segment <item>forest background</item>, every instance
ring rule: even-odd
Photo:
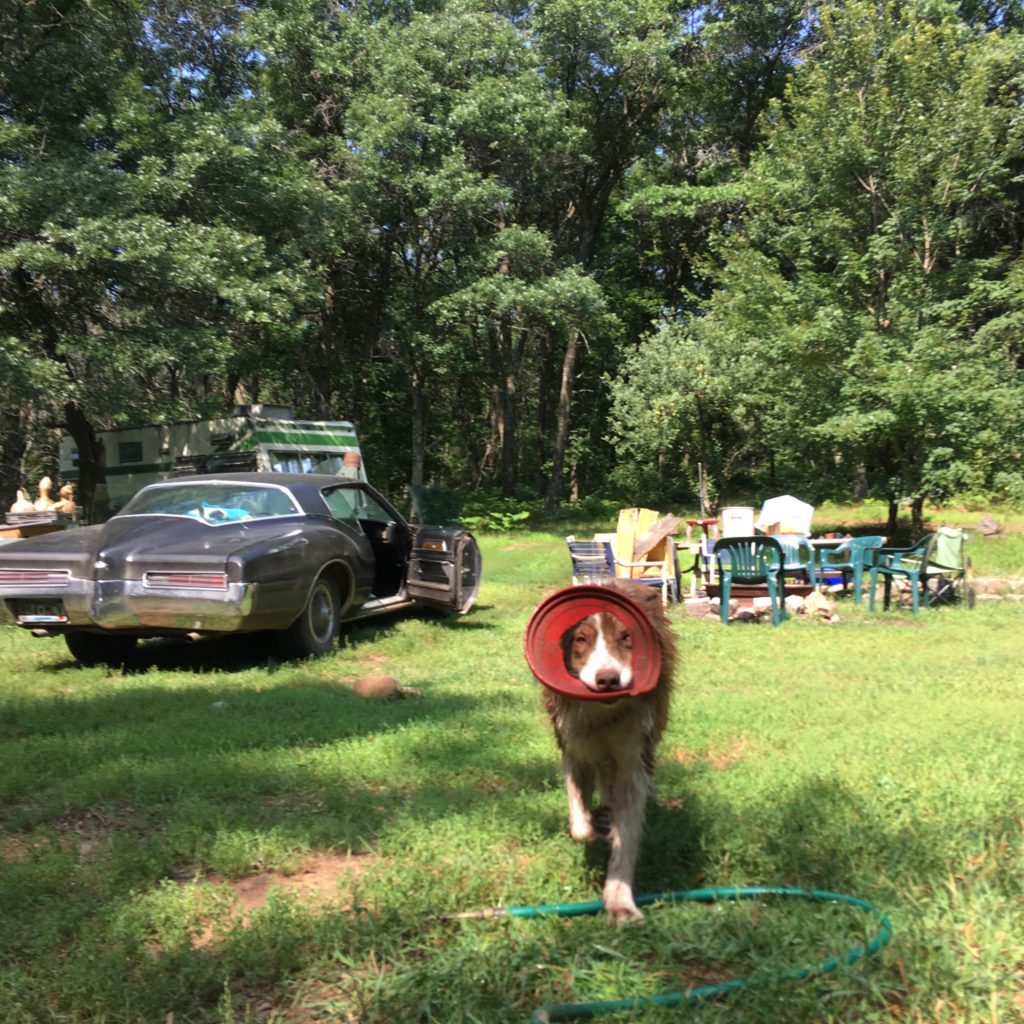
[[[656,0],[251,0],[3,0],[0,16],[0,499],[54,466],[57,438],[70,431],[82,457],[80,498],[86,505],[104,470],[96,431],[112,426],[221,415],[241,401],[289,404],[300,417],[356,420],[372,480],[392,495],[408,481],[546,504],[626,494],[639,503],[696,503],[698,463],[707,471],[710,497],[791,490],[812,501],[872,496],[910,507],[918,525],[926,502],[966,496],[1024,504],[1024,8],[1019,0],[720,0],[704,4]]]

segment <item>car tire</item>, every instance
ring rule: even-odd
[[[281,647],[286,656],[299,658],[316,657],[327,653],[332,649],[340,628],[341,611],[338,587],[329,577],[321,575],[312,586],[306,605],[297,620],[281,634]]]
[[[136,637],[110,636],[100,634],[72,632],[65,634],[65,641],[71,656],[83,666],[90,667],[105,665],[116,667],[124,664],[132,653],[136,645]]]

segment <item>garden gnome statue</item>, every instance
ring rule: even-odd
[[[52,482],[50,477],[44,476],[39,482],[38,487],[39,495],[34,504],[35,511],[48,511],[52,509],[54,504],[50,497],[50,493],[52,489]]]
[[[53,510],[64,513],[75,513],[75,506],[73,492],[74,488],[72,483],[65,483],[59,490],[59,500],[52,506]]]
[[[18,488],[16,500],[10,507],[9,512],[19,514],[34,511],[34,506],[27,493],[24,488]]]

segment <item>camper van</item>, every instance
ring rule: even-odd
[[[290,407],[262,405],[237,406],[227,418],[110,429],[98,434],[104,446],[106,486],[97,492],[93,519],[100,519],[119,510],[143,485],[170,477],[213,472],[246,471],[326,473],[366,480],[356,429],[352,422],[296,420]],[[78,452],[71,437],[63,437],[60,449],[60,474],[64,481],[78,482]]]

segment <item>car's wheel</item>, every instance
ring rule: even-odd
[[[281,648],[287,656],[300,658],[323,655],[333,647],[340,625],[341,611],[337,585],[328,576],[320,576],[314,584],[304,609],[298,618],[281,636]]]
[[[71,655],[83,666],[90,667],[103,664],[116,667],[122,665],[130,656],[136,645],[136,638],[122,636],[72,632],[65,634],[65,641]]]

